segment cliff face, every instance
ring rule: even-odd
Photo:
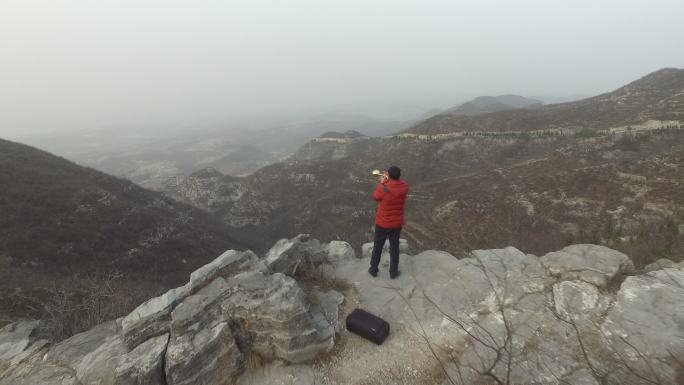
[[[0,384],[294,384],[470,384],[475,383],[604,384],[679,384],[683,378],[684,324],[677,312],[684,304],[684,264],[664,260],[637,271],[628,256],[606,247],[586,244],[574,245],[538,257],[512,248],[474,251],[457,257],[441,251],[426,251],[411,255],[403,245],[400,268],[404,274],[391,281],[383,269],[376,279],[367,274],[368,257],[356,255],[348,243],[335,241],[325,244],[302,234],[296,238],[279,240],[263,257],[250,252],[229,251],[191,274],[188,283],[144,303],[127,316],[55,344],[41,339],[40,322],[19,322],[0,329]],[[344,317],[355,307],[362,307],[390,321],[391,337],[380,347],[347,332],[342,325]]]

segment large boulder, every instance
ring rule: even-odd
[[[41,321],[19,321],[10,324],[0,329],[0,368],[3,364],[8,365],[16,364],[36,350],[45,345],[47,341],[41,337],[40,328],[41,330]]]
[[[123,356],[114,373],[115,380],[115,384],[120,385],[166,385],[163,361],[169,338],[168,333],[160,336],[152,338],[144,342],[127,354]]]
[[[87,331],[73,336],[49,348],[43,343],[37,342],[30,346],[40,346],[33,355],[25,355],[25,359],[20,362],[15,359],[14,363],[4,370],[0,370],[0,384],[26,384],[63,385],[67,384],[90,385],[115,385],[114,376],[114,371],[121,358],[127,352],[118,331],[118,321],[110,321]],[[21,335],[26,335],[25,330],[18,330]],[[31,351],[30,347],[24,353]]]
[[[169,330],[172,310],[186,297],[191,293],[187,285],[169,290],[164,294],[160,296],[152,298],[140,305],[122,320],[122,332],[124,340],[128,349],[132,349],[147,339],[167,333]]]
[[[684,267],[684,261],[676,262],[669,259],[662,258],[645,266],[643,270],[645,273],[653,271],[660,270],[667,268],[673,268]]]
[[[613,377],[618,379],[631,373],[636,373],[654,383],[676,384],[678,374],[677,369],[684,360],[684,269],[667,268],[644,275],[627,277],[620,287],[615,304],[600,327],[611,351],[616,352],[614,373]]]
[[[258,261],[258,257],[250,250],[244,251],[228,250],[215,259],[211,262],[199,268],[190,274],[190,280],[188,284],[190,293],[193,293],[215,279],[220,276],[225,277],[232,276],[244,271],[252,269]]]
[[[241,251],[229,250],[210,262],[191,273],[189,282],[184,286],[172,289],[160,296],[150,299],[139,306],[123,319],[122,324],[124,339],[128,348],[131,349],[149,338],[168,333],[171,319],[171,313],[185,298],[199,290],[218,277],[228,277],[244,271],[256,268],[259,259],[252,251]]]
[[[117,321],[111,321],[95,327],[85,332],[77,334],[51,347],[44,358],[44,362],[57,366],[71,368],[76,377],[81,384],[104,385],[117,385],[114,381],[114,372],[122,357],[126,355],[127,350],[119,333],[119,325]]]
[[[631,260],[623,253],[603,246],[587,244],[578,244],[568,246],[559,251],[547,253],[540,260],[551,276],[557,277],[563,280],[580,280],[594,285],[598,287],[604,287],[618,275],[634,273],[634,266]]]
[[[237,346],[228,322],[220,322],[197,330],[193,332],[188,332],[177,335],[172,335],[167,348],[165,362],[166,381],[168,385],[222,385],[228,382],[236,374],[243,356]]]
[[[316,309],[312,309],[307,296],[294,279],[279,273],[268,275],[258,272],[245,272],[228,280],[228,285],[234,287],[221,303],[222,314],[229,314],[236,325],[239,338],[247,343],[252,351],[267,359],[281,359],[294,363],[310,360],[319,354],[328,351],[333,347],[335,329],[333,325],[316,322],[317,313]]]
[[[350,244],[346,242],[342,241],[331,241],[327,246],[327,262],[334,265],[342,262],[348,260],[355,258],[355,254],[354,250]]]
[[[325,261],[327,255],[327,251],[318,240],[312,238],[307,234],[301,234],[291,239],[281,239],[267,252],[263,261],[264,265],[272,272],[293,275],[298,268],[307,268],[313,265],[317,265]]]
[[[12,367],[10,371],[0,372],[0,385],[82,385],[83,383],[78,380],[73,370],[69,367],[56,366],[56,365],[38,360],[32,360],[29,364]]]

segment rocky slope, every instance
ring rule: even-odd
[[[59,288],[68,287],[69,295],[78,294],[81,282],[104,287],[103,275],[122,274],[131,290],[157,290],[180,283],[189,272],[207,262],[206,257],[229,248],[246,248],[251,246],[246,236],[194,207],[176,202],[156,192],[143,189],[130,182],[79,166],[45,152],[21,144],[0,140],[0,265],[0,324],[17,316],[39,313],[47,298],[54,296]]]
[[[384,270],[377,279],[367,274],[368,256],[356,255],[347,243],[336,241],[324,245],[304,235],[279,241],[261,258],[250,252],[228,251],[209,264],[193,272],[185,285],[144,303],[127,316],[55,344],[41,338],[39,322],[17,322],[0,330],[0,385],[99,384],[365,384],[679,384],[684,378],[684,322],[677,310],[684,306],[684,265],[662,260],[638,272],[626,255],[602,246],[578,244],[539,257],[511,248],[477,251],[456,257],[440,250],[409,255],[403,246],[400,267],[403,273],[397,280],[389,280]],[[354,307],[362,307],[389,320],[392,334],[380,347],[347,332],[340,322]],[[302,279],[301,271],[327,278],[316,287]],[[341,294],[320,284],[333,280],[346,282]]]

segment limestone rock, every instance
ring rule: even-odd
[[[179,288],[171,289],[161,296],[153,298],[140,305],[122,320],[122,329],[123,337],[127,347],[131,349],[150,338],[167,333],[169,329],[170,315],[172,310],[190,293],[188,287],[184,286]]]
[[[334,290],[323,291],[317,289],[312,293],[315,297],[315,307],[316,311],[312,312],[315,321],[319,324],[321,329],[326,329],[331,326],[333,327],[336,332],[339,331],[338,323],[339,317],[339,309],[344,300],[344,295]]]
[[[120,335],[118,321],[110,321],[87,331],[73,336],[50,348],[45,357],[45,362],[51,365],[71,368],[79,382],[83,385],[117,385],[114,381],[114,372],[122,357],[128,352]]]
[[[317,265],[324,261],[327,253],[318,240],[309,238],[311,237],[305,234],[301,234],[296,237],[291,239],[281,239],[268,251],[263,262],[268,269],[273,272],[292,275],[296,268],[307,268],[309,264]]]
[[[24,365],[12,368],[9,372],[0,372],[0,385],[82,385],[77,378],[72,368],[57,366],[37,360],[31,362],[30,365]]]
[[[36,340],[39,333],[39,329],[41,325],[40,321],[19,321],[8,325],[0,329],[0,362],[10,363],[16,359],[25,355],[25,353]]]
[[[581,280],[592,284],[599,287],[604,287],[619,274],[626,274],[634,272],[634,266],[631,260],[624,254],[620,252],[603,246],[586,244],[569,245],[560,251],[548,253],[541,258],[541,262],[552,276],[557,277],[563,280]]]
[[[188,297],[175,308],[171,315],[171,330],[175,336],[185,333],[189,330],[196,331],[213,323],[224,322],[229,320],[230,314],[227,313],[223,314],[219,306],[222,296],[226,293],[231,290],[224,278],[218,277],[208,285],[195,294]]]
[[[226,383],[236,374],[243,356],[237,346],[229,325],[224,321],[211,327],[201,328],[196,331],[174,336],[172,335],[167,348],[165,359],[166,382],[170,385],[222,385]]]
[[[233,321],[237,323],[239,338],[248,342],[252,350],[267,359],[281,359],[295,363],[310,360],[320,353],[330,350],[334,343],[334,326],[321,324],[315,321],[316,311],[311,308],[306,296],[294,279],[279,273],[268,275],[258,272],[245,272],[228,280],[228,285],[237,287],[221,303],[222,314],[230,314]]]
[[[596,286],[590,284],[582,281],[563,281],[553,285],[553,295],[556,312],[566,321],[580,322],[589,321],[593,315],[604,312],[608,305],[608,301],[601,295]]]
[[[244,251],[228,250],[215,259],[211,262],[203,266],[192,272],[190,276],[189,288],[190,294],[194,292],[219,276],[224,277],[232,276],[244,271],[248,270],[253,267],[258,262],[258,257],[251,251]]]
[[[163,361],[169,337],[168,333],[164,335],[152,338],[144,342],[123,357],[121,361],[115,370],[115,384],[120,385],[165,385],[165,378]]]
[[[647,378],[658,383],[676,384],[676,364],[671,360],[676,359],[681,361],[684,357],[684,296],[684,268],[660,270],[646,275],[629,277],[623,282],[617,295],[616,302],[601,327],[611,347],[619,352],[632,370]],[[620,373],[622,365],[617,365],[616,373]]]
[[[258,261],[257,255],[250,251],[241,251],[229,250],[224,253],[209,263],[197,269],[191,274],[189,283],[184,286],[170,290],[161,296],[153,298],[140,305],[122,321],[124,339],[130,350],[142,342],[152,337],[169,332],[170,313],[187,297],[199,290],[217,277],[226,277],[234,275],[240,272],[254,268]]]
[[[327,262],[334,265],[339,263],[343,261],[355,258],[355,253],[352,247],[349,243],[342,241],[331,241],[327,246],[328,251],[327,256]]]
[[[650,272],[667,268],[671,268],[684,267],[684,261],[677,263],[665,258],[661,258],[656,261],[645,266],[643,269],[644,272]]]

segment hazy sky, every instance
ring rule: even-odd
[[[521,0],[515,1],[287,0],[275,1],[75,0],[0,0],[0,137],[109,126],[181,125],[345,110],[402,120],[433,107],[447,107],[482,94],[516,93],[529,96],[590,95],[610,90],[660,68],[684,66],[684,0]]]

